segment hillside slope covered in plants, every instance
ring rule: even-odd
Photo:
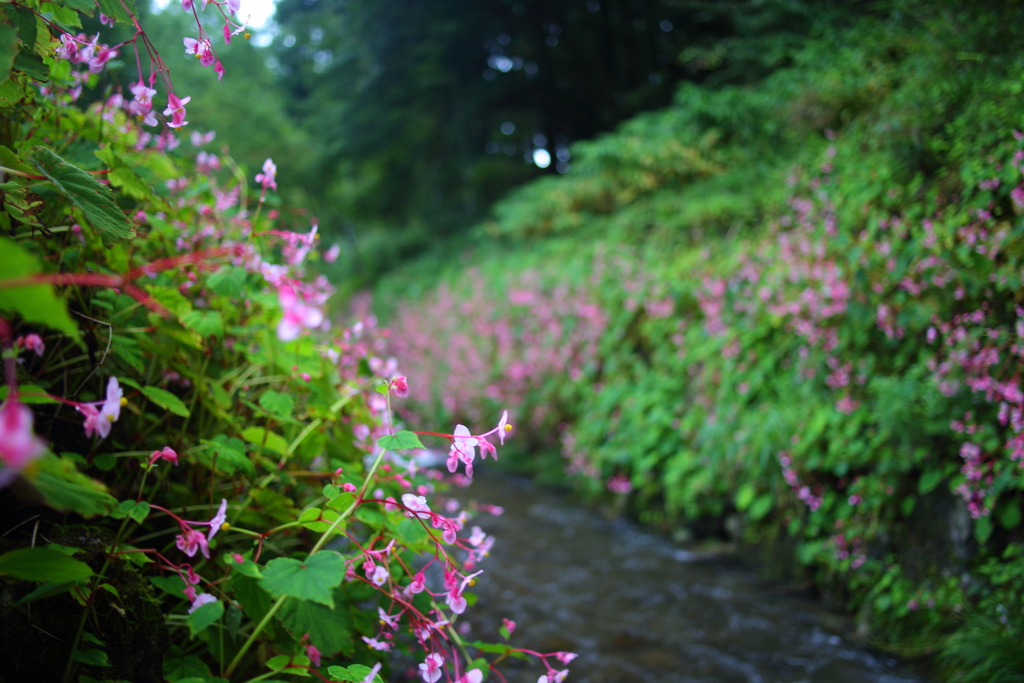
[[[500,203],[472,242],[444,261],[411,265],[377,286],[392,329],[392,349],[406,364],[415,401],[410,415],[474,420],[509,401],[534,471],[598,497],[620,497],[642,520],[703,535],[735,535],[751,548],[788,552],[827,596],[860,617],[861,632],[874,643],[907,656],[938,654],[942,670],[961,680],[1019,680],[1024,664],[1019,646],[1024,594],[1024,397],[1019,368],[1024,349],[1024,166],[1024,54],[1016,7],[966,2],[900,2],[842,27],[826,27],[795,55],[794,63],[750,87],[682,85],[671,107],[639,116],[607,136],[575,146],[572,173],[534,181]],[[436,285],[424,288],[424,274],[433,271]]]

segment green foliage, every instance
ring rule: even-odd
[[[590,497],[619,497],[618,506],[665,528],[686,526],[699,535],[721,533],[757,548],[789,535],[795,544],[793,567],[856,611],[877,645],[912,657],[948,649],[949,676],[1020,676],[1021,661],[1010,652],[1021,623],[1024,571],[1017,556],[1024,491],[1019,353],[1024,184],[1020,110],[1021,41],[1005,29],[1021,19],[1020,8],[900,2],[896,11],[850,22],[790,51],[791,67],[776,70],[753,88],[683,85],[671,107],[640,116],[594,142],[576,145],[572,174],[528,184],[499,204],[461,260],[449,258],[425,292],[416,267],[381,284],[382,299],[404,294],[408,301],[387,311],[401,356],[442,372],[409,369],[410,386],[420,388],[413,414],[472,421],[507,406],[534,473],[572,483]],[[597,337],[584,353],[559,356],[567,337],[541,341],[532,330],[579,326],[561,302],[569,291],[601,313]],[[484,406],[451,367],[491,386]]]
[[[91,576],[93,573],[90,567],[82,561],[74,559],[59,551],[44,547],[25,548],[8,552],[0,556],[0,573],[7,574],[19,579],[32,581],[59,582],[73,581]]]

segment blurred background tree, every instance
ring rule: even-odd
[[[815,30],[840,16],[861,11],[861,3],[844,3],[840,10],[827,0],[439,0],[427,3],[410,0],[280,0],[275,23],[253,41],[219,48],[227,74],[216,88],[212,69],[199,69],[184,56],[180,38],[194,30],[176,2],[149,19],[150,31],[171,65],[179,90],[194,96],[189,114],[193,129],[218,131],[213,150],[226,143],[251,176],[264,157],[273,157],[281,172],[284,205],[310,205],[325,237],[345,243],[333,276],[353,287],[362,286],[406,260],[432,250],[442,258],[449,240],[461,240],[510,189],[541,175],[568,172],[573,162],[571,145],[610,129],[640,112],[668,105],[681,80],[712,86],[754,82],[790,62],[792,55]]]

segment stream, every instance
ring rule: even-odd
[[[851,620],[810,599],[783,594],[732,560],[692,562],[693,556],[666,538],[650,533],[627,521],[610,521],[524,479],[480,471],[470,488],[453,492],[457,497],[503,506],[503,516],[481,514],[471,522],[497,538],[490,555],[477,566],[485,571],[474,588],[480,602],[466,613],[473,628],[465,639],[495,640],[503,616],[517,622],[511,644],[543,652],[572,651],[580,656],[570,664],[566,683],[628,683],[633,681],[687,683],[905,683],[928,681],[895,660],[857,646],[838,634],[850,632]],[[545,669],[533,659],[525,664],[510,659],[501,669],[509,683],[535,683]]]

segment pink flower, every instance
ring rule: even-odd
[[[226,521],[226,517],[227,503],[226,499],[222,499],[219,509],[215,516],[207,523],[210,527],[207,538],[208,541],[212,539],[221,528],[222,528]]]
[[[84,428],[86,436],[90,437],[99,432],[99,412],[92,404],[83,404],[76,407],[78,411],[85,416]]]
[[[516,622],[506,618],[502,618],[502,624],[509,634],[510,635],[514,633],[516,628]],[[560,654],[565,654],[563,653],[557,653]]]
[[[508,411],[504,410],[497,429],[499,438],[502,445],[504,445],[504,440],[506,431],[511,431],[512,427],[508,422]]]
[[[173,92],[168,95],[168,105],[164,112],[164,116],[170,116],[172,119],[168,126],[172,128],[178,128],[187,125],[185,105],[191,100],[190,96],[180,99]]]
[[[421,672],[422,677],[426,683],[434,683],[440,679],[442,674],[442,667],[444,663],[443,657],[437,653],[431,653],[426,658],[424,663],[419,664],[419,668]]]
[[[34,352],[37,356],[41,356],[45,350],[45,345],[44,343],[38,334],[33,333],[22,337],[18,337],[15,343],[17,347],[25,348]]]
[[[383,586],[387,581],[390,576],[388,569],[381,565],[376,565],[371,578],[372,583],[378,586]]]
[[[0,488],[12,478],[14,473],[22,471],[31,463],[43,455],[46,450],[46,444],[33,433],[34,416],[31,411],[17,400],[9,399],[0,407],[0,460],[5,468],[0,474]]]
[[[402,503],[410,512],[409,516],[415,515],[422,519],[429,519],[432,515],[428,505],[424,496],[417,496],[411,493],[407,493],[402,495]]]
[[[568,674],[568,669],[556,671],[552,669],[545,675],[540,676],[537,683],[560,683],[565,680]]]
[[[579,656],[574,653],[562,651],[563,652],[556,652],[555,657],[563,664],[567,665],[573,660]]]
[[[100,411],[100,418],[98,429],[100,436],[104,438],[110,433],[110,425],[119,419],[121,407],[125,402],[123,399],[123,392],[116,377],[111,377],[108,382],[106,394],[106,398]]]
[[[330,263],[334,263],[337,259],[340,254],[340,245],[335,244],[327,250],[323,255],[324,260]]]
[[[220,82],[224,76],[225,70],[220,60],[216,60],[214,67],[214,72],[216,73],[218,82]]]
[[[425,574],[420,570],[413,578],[408,587],[409,593],[417,594],[425,590]]]
[[[409,393],[409,388],[406,376],[397,375],[391,382],[391,389],[393,389],[398,397],[407,397]]]
[[[347,482],[341,488],[346,492],[354,492],[358,489],[354,484]]]
[[[277,169],[271,158],[267,158],[262,167],[262,173],[256,175],[255,181],[261,183],[264,189],[270,189],[277,190],[276,179],[276,175]]]
[[[209,559],[208,539],[200,532],[190,528],[184,531],[176,537],[176,547],[190,557],[194,557],[197,551],[201,551],[204,557]]]
[[[308,656],[313,666],[319,668],[321,665],[321,654],[319,650],[314,645],[310,644],[306,646],[307,657]]]
[[[480,683],[483,679],[483,675],[480,669],[474,668],[464,673],[464,675],[456,679],[456,683]]]
[[[169,461],[176,466],[178,463],[178,456],[176,452],[168,446],[159,451],[153,451],[147,463],[151,466],[161,459]]]
[[[393,629],[397,629],[401,615],[401,613],[391,615],[387,613],[380,607],[378,607],[378,612],[379,620],[382,626],[389,627]]]
[[[211,593],[202,593],[197,595],[193,601],[192,605],[187,612],[191,614],[205,604],[209,604],[217,602],[217,600]]]
[[[467,606],[467,601],[463,596],[463,592],[467,586],[473,583],[472,579],[483,572],[479,571],[465,577],[460,584],[451,586],[445,601],[454,614],[462,614],[465,610]]]
[[[447,464],[449,471],[455,473],[459,459],[466,464],[466,471],[467,477],[472,477],[472,464],[476,454],[475,449],[478,443],[478,439],[471,436],[468,428],[460,424],[455,428]]]
[[[382,651],[389,651],[392,647],[391,643],[364,636],[361,638],[366,642],[368,646],[375,650]]]
[[[373,683],[377,677],[377,675],[381,668],[381,663],[377,662],[371,669],[361,683]]]
[[[298,337],[303,328],[315,328],[323,322],[323,314],[319,309],[307,305],[296,293],[292,288],[283,284],[278,290],[279,301],[283,311],[283,315],[277,329],[278,338],[282,341],[291,341]]]
[[[187,569],[185,580],[187,584],[197,585],[201,582],[201,577],[195,572],[190,564],[186,564],[184,565]]]

